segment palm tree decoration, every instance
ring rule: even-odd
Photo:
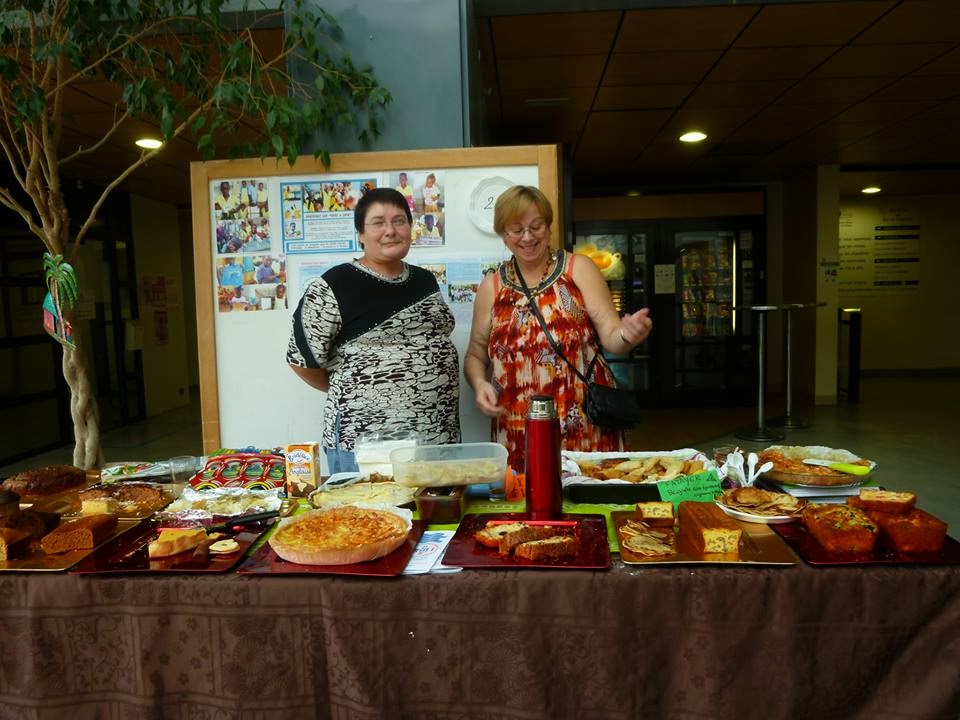
[[[68,331],[69,323],[63,311],[63,305],[69,310],[75,306],[78,298],[78,284],[75,271],[72,265],[64,261],[63,256],[59,254],[55,255],[45,252],[43,258],[43,265],[47,288],[52,299],[59,331],[53,335],[60,342],[70,348],[74,347]]]

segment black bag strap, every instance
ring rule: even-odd
[[[539,323],[550,345],[555,352],[571,369],[583,383],[589,385],[593,372],[594,367],[600,353],[598,349],[588,366],[586,373],[581,373],[575,365],[567,358],[551,333],[522,274],[515,256],[513,256],[512,262],[519,282],[528,301],[529,307]]]

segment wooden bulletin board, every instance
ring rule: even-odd
[[[319,241],[310,242],[307,222],[298,215],[304,199],[288,202],[295,194],[334,180],[346,185],[368,184],[393,186],[401,171],[416,179],[434,172],[448,192],[442,214],[445,220],[442,249],[415,245],[407,260],[425,266],[438,256],[461,268],[508,256],[500,239],[493,234],[489,221],[494,196],[509,184],[535,184],[551,199],[555,213],[551,242],[560,247],[565,210],[561,204],[559,146],[549,145],[380,152],[332,155],[329,168],[310,156],[300,157],[292,167],[285,161],[249,159],[192,163],[191,168],[192,209],[203,446],[205,455],[220,447],[268,447],[321,439],[323,394],[306,386],[287,366],[285,355],[292,311],[296,306],[308,274],[361,254],[345,235],[352,212],[344,208],[324,219],[331,231],[312,235]],[[461,378],[461,420],[465,441],[488,440],[488,421],[475,408],[472,391]],[[235,201],[216,196],[225,182],[245,199],[248,185],[261,185],[269,200],[257,207],[256,191],[251,190],[244,220],[227,220],[222,208]],[[464,305],[455,309],[458,324],[453,337],[462,361],[470,326],[462,291],[454,295],[450,285],[448,302],[459,299]],[[257,249],[250,253],[227,238],[232,228],[265,227],[270,224],[265,238],[254,238]],[[263,258],[268,255],[286,288],[284,301],[267,285],[258,285]],[[227,273],[244,278],[243,285],[231,289],[224,279]],[[297,241],[297,222],[303,224],[304,236]],[[236,290],[235,304],[226,295]],[[264,298],[259,293],[269,291],[274,295]]]

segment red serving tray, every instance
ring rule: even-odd
[[[907,553],[895,552],[883,547],[880,542],[871,553],[841,553],[825,550],[806,529],[802,522],[769,526],[808,564],[817,566],[838,565],[903,564],[960,564],[960,543],[948,535],[942,550],[934,553]]]
[[[374,561],[342,565],[305,565],[286,561],[279,557],[270,545],[266,544],[247,559],[235,572],[246,574],[331,574],[376,577],[391,577],[401,575],[414,552],[418,542],[427,525],[422,521],[414,519],[411,531],[405,543],[391,553]]]
[[[611,562],[606,522],[603,515],[584,515],[564,514],[557,519],[561,522],[575,522],[581,550],[575,557],[544,561],[537,561],[500,555],[497,550],[485,547],[475,541],[475,533],[484,528],[489,521],[513,522],[520,521],[530,522],[524,513],[509,513],[505,514],[471,514],[464,516],[443,557],[442,564],[450,566],[492,568],[605,569],[609,567]],[[551,524],[538,521],[537,524]]]
[[[93,573],[133,573],[142,572],[165,573],[194,573],[225,572],[235,567],[252,545],[270,526],[270,522],[255,525],[237,526],[241,530],[223,532],[224,538],[233,538],[240,547],[234,553],[219,555],[209,554],[207,560],[195,560],[192,549],[171,557],[151,559],[148,555],[148,543],[158,535],[161,524],[159,520],[148,520],[142,522],[130,531],[112,539],[87,556],[71,569],[72,573],[88,574]],[[170,526],[165,522],[164,527]]]

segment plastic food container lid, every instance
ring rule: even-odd
[[[433,487],[466,485],[501,481],[506,471],[507,459],[507,449],[498,443],[483,442],[440,445],[426,445],[395,449],[389,454],[393,469],[394,480],[399,484],[411,487]]]

